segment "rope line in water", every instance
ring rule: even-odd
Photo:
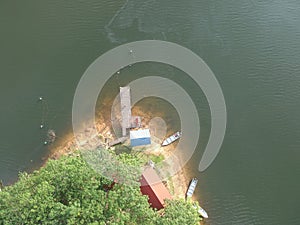
[[[43,144],[46,145],[53,143],[55,141],[56,137],[55,131],[50,127],[52,127],[51,124],[53,121],[57,116],[56,114],[51,120],[52,122],[48,124],[49,106],[47,102],[43,97],[39,97],[39,99],[38,99],[41,104],[42,116],[41,118],[40,129],[46,128],[45,127],[47,124],[47,131],[45,134],[45,136]]]

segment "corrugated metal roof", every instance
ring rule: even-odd
[[[167,199],[172,199],[172,197],[168,190],[163,184],[161,180],[154,169],[150,167],[149,167],[144,170],[144,171],[142,175],[141,184],[141,189],[142,193],[148,195],[149,197],[149,201],[152,205],[153,206],[159,209],[163,207],[165,203],[164,200]]]

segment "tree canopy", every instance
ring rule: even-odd
[[[155,225],[197,224],[199,220],[198,214],[191,204],[182,200],[172,200],[167,202],[167,206],[162,210],[158,211],[152,209],[148,202],[148,197],[141,194],[137,179],[135,185],[130,185],[115,183],[102,175],[85,162],[82,156],[77,156],[64,156],[57,160],[49,160],[45,167],[31,174],[21,173],[17,182],[10,186],[5,187],[0,193],[0,224],[11,224],[15,225],[22,224],[94,224],[103,225],[107,224],[116,225],[132,225],[136,224]],[[122,155],[117,157],[118,160],[129,163],[136,166],[139,159],[134,160],[135,155]]]

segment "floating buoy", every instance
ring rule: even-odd
[[[120,74],[120,71],[117,71],[117,74]]]
[[[45,126],[43,124],[40,124],[40,129],[41,129]]]
[[[128,51],[131,53],[133,53],[133,50]]]
[[[49,143],[46,141],[44,141],[44,145],[47,145]]]
[[[43,97],[41,95],[39,98],[39,101],[42,101],[43,99]]]

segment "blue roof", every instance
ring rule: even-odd
[[[138,146],[151,144],[150,133],[149,129],[141,129],[139,130],[131,130],[130,132],[130,136],[131,146]]]
[[[151,144],[151,139],[149,137],[145,137],[145,138],[132,139],[130,140],[131,146],[138,146]]]

